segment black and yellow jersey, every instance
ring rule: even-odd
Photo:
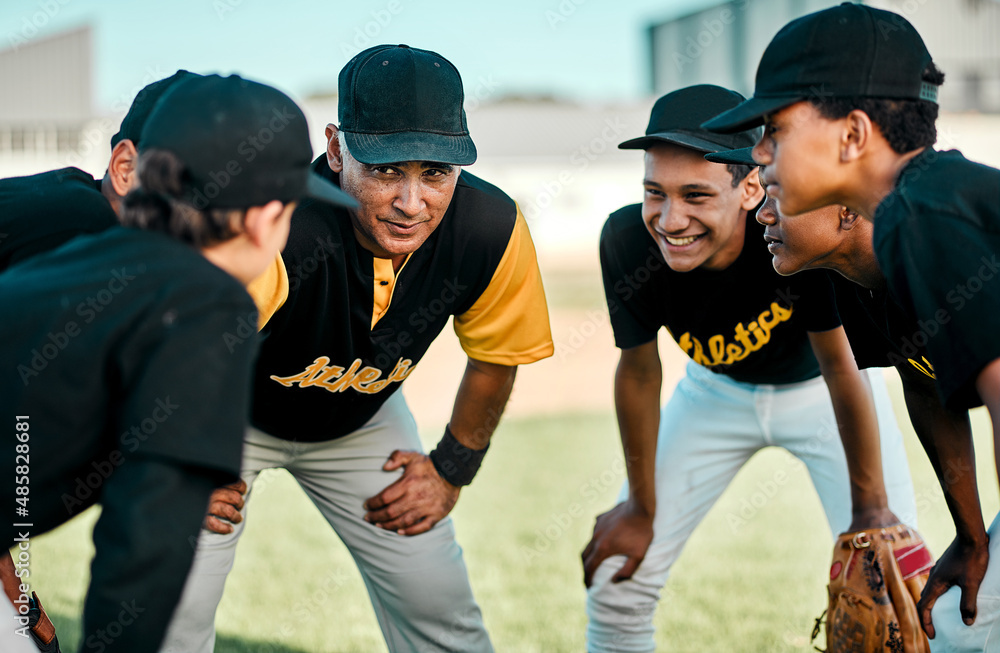
[[[348,211],[319,202],[305,201],[294,212],[289,240],[282,255],[287,273],[288,299],[262,329],[261,351],[254,378],[253,425],[268,433],[288,440],[315,441],[346,436],[364,424],[411,373],[434,339],[454,316],[454,329],[469,358],[504,365],[527,364],[553,354],[547,308],[534,248],[524,217],[512,199],[493,186],[463,170],[458,179],[454,197],[439,226],[395,273],[390,260],[380,259],[357,243]],[[338,184],[323,155],[314,162],[314,170]]]
[[[664,325],[686,354],[697,363],[740,382],[776,384],[796,383],[819,375],[819,367],[806,333],[824,331],[840,326],[832,286],[824,271],[810,271],[783,278],[773,270],[772,258],[763,241],[763,227],[748,213],[743,251],[735,262],[722,271],[699,269],[679,273],[669,268],[642,220],[640,203],[622,208],[609,216],[601,235],[600,252],[606,298],[617,347],[627,349],[652,341]]]

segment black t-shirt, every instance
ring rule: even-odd
[[[784,278],[773,271],[772,258],[763,241],[763,227],[748,213],[743,251],[735,262],[723,271],[699,269],[679,273],[669,268],[641,219],[641,203],[619,209],[608,218],[601,236],[600,251],[605,293],[617,346],[625,350],[654,340],[660,327],[664,325],[689,357],[716,373],[724,373],[739,382],[777,384],[795,383],[819,376],[819,367],[808,339],[807,331],[821,332],[840,326],[830,282],[824,273],[808,272]]]
[[[497,188],[463,170],[459,176],[453,199],[439,225],[393,277],[388,260],[377,259],[357,242],[348,211],[320,202],[304,201],[295,212],[287,245],[282,254],[289,276],[289,298],[264,327],[259,361],[255,371],[252,422],[256,427],[278,438],[302,441],[330,440],[348,435],[366,423],[413,370],[435,338],[455,315],[455,329],[470,358],[514,366],[543,358],[553,353],[547,311],[534,252],[524,220],[513,201]],[[335,183],[339,182],[322,156],[314,162],[314,169]],[[392,282],[384,278],[376,290],[376,276],[389,266]],[[388,297],[375,297],[381,289],[392,289]]]
[[[868,290],[836,273],[830,272],[836,292],[837,307],[859,368],[907,366],[931,379],[935,379],[934,368],[927,348],[928,338],[937,331],[932,324],[922,326],[900,307],[886,288]]]
[[[29,176],[0,179],[0,271],[32,256],[55,248],[81,234],[99,232],[118,224],[117,217],[106,198],[101,193],[101,182],[79,169],[71,167]]]
[[[36,534],[55,527],[99,500],[104,477],[131,459],[152,459],[184,467],[209,469],[220,481],[238,476],[248,411],[249,383],[256,342],[235,343],[225,336],[237,330],[239,319],[256,314],[254,305],[242,285],[193,249],[165,235],[117,227],[99,234],[83,236],[55,250],[32,258],[0,275],[0,303],[6,314],[0,325],[0,403],[5,420],[28,415],[30,428],[30,514]],[[14,478],[14,459],[8,457],[1,487],[9,492]],[[8,424],[8,441],[13,452],[14,425]]]
[[[895,189],[879,204],[874,217],[874,249],[891,292],[905,311],[927,328],[929,357],[934,363],[941,399],[952,409],[966,409],[982,403],[975,388],[975,379],[984,366],[1000,357],[1000,183],[1000,170],[966,160],[958,150],[940,152],[929,148],[911,160],[899,175]]]

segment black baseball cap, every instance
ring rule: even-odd
[[[409,161],[430,161],[460,165],[475,163],[477,152],[468,130],[463,104],[464,92],[461,77],[454,65],[437,53],[402,45],[380,45],[368,49],[355,56],[340,72],[338,109],[340,124],[350,153],[359,162],[370,165]]]
[[[932,58],[919,34],[905,18],[895,13],[863,5],[846,3],[792,20],[781,29],[766,48],[757,70],[754,96],[740,105],[704,123],[703,128],[722,133],[746,129],[763,124],[763,116],[810,97],[862,97],[937,101],[937,86],[924,82],[922,76]]]
[[[716,152],[706,154],[704,158],[709,161],[717,163],[756,166],[760,165],[754,161],[751,155],[754,146],[750,146],[733,150]]]
[[[126,115],[123,119],[118,132],[111,137],[111,146],[112,150],[120,141],[127,139],[132,141],[134,145],[138,146],[144,124],[152,111],[156,103],[165,92],[175,84],[186,79],[201,76],[184,70],[178,70],[175,74],[147,85],[135,97]]]
[[[311,172],[312,152],[305,116],[292,99],[274,88],[236,76],[209,75],[192,77],[173,85],[158,102],[146,122],[140,138],[139,153],[155,148],[170,151],[184,163],[190,180],[181,196],[198,208],[244,208],[263,205],[273,200],[285,202],[311,197],[344,207],[357,207],[357,202],[334,184]]]
[[[645,149],[659,142],[674,143],[701,152],[714,152],[752,146],[760,136],[759,129],[730,134],[713,133],[702,128],[701,124],[709,118],[738,105],[746,99],[738,93],[718,86],[704,84],[683,88],[660,97],[653,106],[645,135],[622,142],[618,149]]]

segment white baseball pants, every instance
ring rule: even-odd
[[[250,494],[255,477],[266,468],[283,468],[288,470],[348,547],[362,575],[389,651],[429,653],[448,652],[465,653],[489,652],[493,650],[471,590],[461,549],[456,542],[452,519],[445,518],[424,535],[402,536],[382,530],[364,521],[363,501],[384,489],[403,473],[382,471],[383,464],[394,449],[422,450],[416,425],[401,392],[396,392],[364,427],[346,437],[323,442],[290,442],[250,428],[245,441],[242,476]],[[215,639],[215,616],[246,520],[246,507],[243,520],[230,535],[202,531],[192,569],[160,653],[212,653]],[[321,561],[308,561],[313,567]]]
[[[687,540],[747,460],[760,449],[770,446],[782,446],[805,463],[834,535],[847,530],[852,519],[848,470],[828,390],[822,377],[790,385],[756,385],[737,382],[689,361],[686,374],[661,412],[656,458],[657,512],[654,521],[654,538],[643,561],[632,579],[612,585],[610,578],[625,562],[623,555],[606,559],[596,572],[587,597],[587,650],[592,653],[655,651],[653,618],[662,589]],[[879,418],[883,464],[890,509],[904,522],[916,526],[916,506],[905,450],[881,372],[873,369],[869,375]],[[624,486],[620,500],[628,497]]]

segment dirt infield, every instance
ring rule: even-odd
[[[520,367],[512,396],[505,414],[507,419],[580,412],[594,413],[613,410],[613,377],[618,359],[603,294],[599,272],[596,267],[565,267],[549,270],[543,265],[553,338],[556,348],[555,355],[542,361]],[[452,331],[446,330],[438,338],[404,385],[403,391],[422,431],[442,429],[450,417],[453,398],[465,368],[466,357]],[[660,349],[664,367],[664,389],[667,394],[682,374],[686,357],[665,333],[661,331]]]

